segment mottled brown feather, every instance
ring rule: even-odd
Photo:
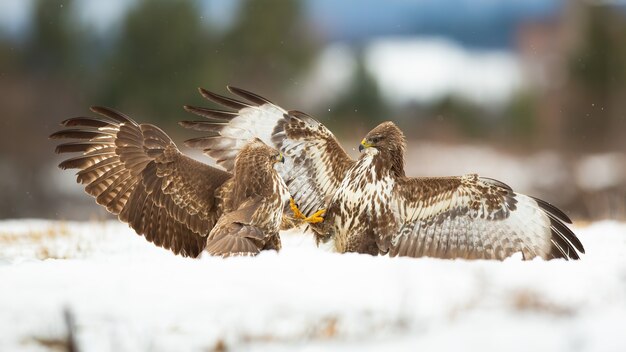
[[[280,249],[278,233],[286,188],[283,195],[276,191],[278,176],[273,167],[278,152],[259,141],[254,141],[245,146],[239,154],[235,175],[209,166],[182,155],[168,136],[158,127],[148,124],[139,125],[127,116],[109,108],[93,107],[93,111],[102,116],[91,118],[82,117],[65,120],[63,125],[73,127],[52,134],[50,138],[78,138],[82,141],[60,144],[56,149],[57,153],[78,152],[82,155],[65,160],[59,167],[79,169],[77,181],[85,185],[85,191],[96,198],[96,202],[115,214],[150,242],[184,256],[197,257],[207,245],[211,254],[225,256],[246,254],[251,255],[265,249]]]
[[[60,168],[76,168],[80,170],[77,175],[77,181],[84,184],[86,192],[95,197],[97,202],[115,214],[151,242],[185,256],[197,256],[205,246],[207,234],[219,217],[212,193],[232,175],[188,158],[181,154],[165,133],[153,125],[138,125],[127,116],[108,108],[94,107],[93,111],[103,116],[94,118],[75,118],[66,120],[63,125],[74,127],[53,134],[51,138],[79,138],[87,141],[62,144],[57,148],[57,152],[83,152],[81,156],[68,159],[60,164]],[[164,180],[170,185],[166,190],[161,189]]]

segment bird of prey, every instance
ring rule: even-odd
[[[200,93],[206,98],[230,110],[222,110],[186,106],[185,110],[207,118],[202,121],[189,121],[181,123],[186,127],[210,132],[209,136],[190,141],[189,146],[200,148],[228,170],[233,167],[235,155],[248,138],[257,137],[281,151],[286,157],[286,163],[278,168],[295,202],[292,207],[299,217],[310,223],[318,241],[333,240],[337,252],[355,252],[395,256],[482,259],[503,259],[520,252],[524,259],[539,258],[579,259],[579,252],[585,253],[579,238],[564,224],[572,222],[562,211],[545,201],[518,193],[502,182],[472,174],[455,177],[406,177],[404,168],[405,138],[401,130],[391,122],[382,123],[367,134],[358,147],[362,152],[358,160],[351,159],[328,129],[309,115],[298,111],[288,111],[260,96],[238,88],[228,87],[229,91],[243,100],[238,100],[200,89]]]
[[[77,182],[83,184],[87,193],[95,197],[96,201],[151,242],[182,256],[197,257],[204,249],[212,255],[224,256],[254,255],[265,249],[279,250],[281,246],[279,234],[283,211],[290,197],[285,184],[274,168],[275,163],[284,161],[283,154],[257,139],[242,143],[234,159],[232,168],[227,172],[194,160],[182,154],[168,136],[159,128],[150,124],[138,124],[126,115],[108,108],[91,107],[100,116],[71,118],[61,123],[67,128],[51,135],[53,139],[74,139],[79,140],[58,145],[56,153],[81,152],[79,156],[65,160],[58,166],[63,169],[78,169]]]

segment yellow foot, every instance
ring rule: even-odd
[[[306,218],[302,212],[301,214],[301,212],[296,204],[294,199],[292,197],[290,200],[290,207],[294,214],[294,217],[297,219],[304,219]]]
[[[322,216],[325,212],[327,210],[323,209],[319,210],[312,215],[308,217],[307,217],[300,211],[293,198],[291,198],[290,201],[290,207],[293,212],[296,219],[300,219],[308,223],[312,224],[321,222],[325,219]]]
[[[324,221],[324,219],[322,216],[325,212],[327,210],[323,209],[321,209],[319,210],[309,217],[303,220],[309,223],[312,224],[318,223]]]

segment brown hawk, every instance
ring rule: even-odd
[[[63,169],[78,169],[77,182],[85,185],[85,191],[96,198],[97,202],[155,245],[168,249],[183,256],[196,257],[205,249],[211,254],[221,256],[254,255],[265,249],[281,249],[279,234],[283,211],[289,198],[287,187],[274,168],[275,163],[284,161],[283,155],[258,139],[242,142],[232,160],[233,167],[227,172],[194,160],[182,154],[168,136],[159,128],[150,124],[138,124],[126,115],[105,107],[91,107],[98,117],[76,117],[63,121],[62,125],[68,128],[52,134],[49,138],[58,139],[69,138],[79,140],[58,145],[56,153],[79,152],[79,156],[65,160],[58,166]]]
[[[219,110],[186,106],[187,111],[207,118],[207,120],[182,122],[183,126],[202,131],[210,131],[212,135],[194,140],[188,145],[201,148],[228,170],[232,169],[236,154],[246,139],[257,137],[281,151],[286,157],[286,162],[278,168],[296,204],[293,209],[309,222],[319,241],[333,239],[336,251],[418,257],[503,259],[515,253],[522,253],[524,259],[539,257],[546,259],[556,258],[577,259],[584,249],[578,238],[565,224],[572,222],[562,211],[542,200],[517,193],[504,183],[472,174],[458,177],[406,177],[404,169],[405,136],[392,122],[382,123],[367,134],[360,147],[363,152],[358,160],[352,160],[325,126],[311,117],[299,111],[288,111],[253,93],[229,86],[229,91],[246,100],[241,101],[199,89],[204,97],[232,110]],[[323,220],[318,216],[325,212]]]

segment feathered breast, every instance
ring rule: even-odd
[[[371,238],[377,238],[379,234],[389,232],[396,227],[396,218],[392,206],[392,195],[396,179],[388,173],[381,173],[372,165],[375,161],[374,155],[364,155],[348,172],[331,203],[331,214],[335,227],[335,244],[338,251],[351,251],[350,245],[359,246],[358,239],[348,238],[352,236],[367,236]]]

